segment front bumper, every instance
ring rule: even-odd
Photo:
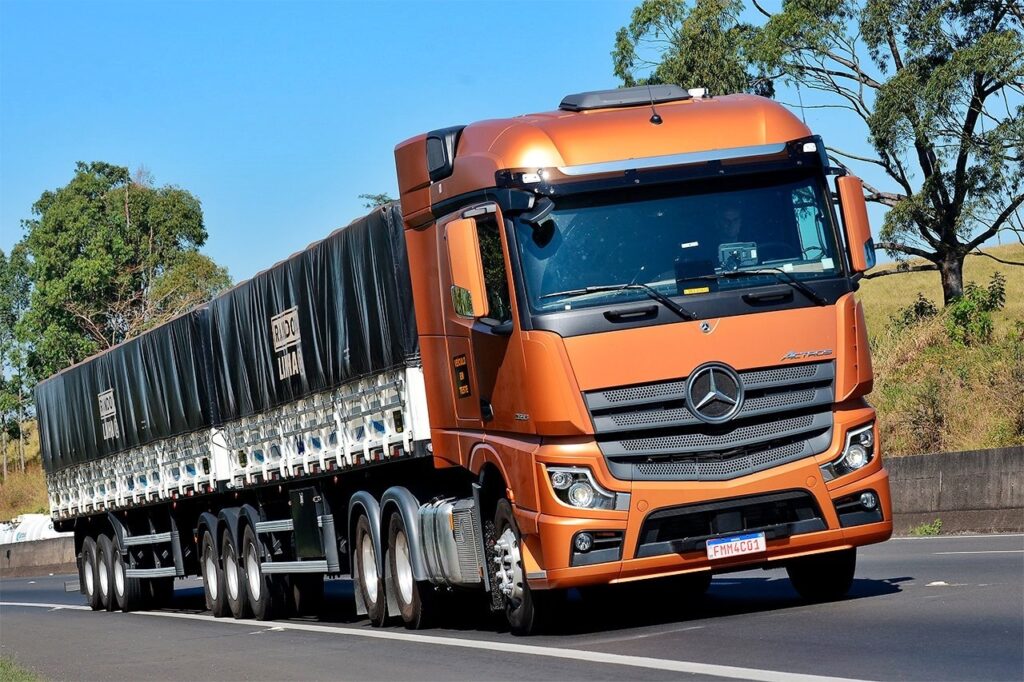
[[[836,458],[845,444],[845,432],[874,420],[874,410],[865,407],[836,412],[833,444],[825,453],[728,481],[628,482],[611,478],[597,445],[543,446],[536,456],[540,511],[517,510],[517,516],[530,556],[527,574],[531,587],[538,589],[559,588],[619,582],[705,570],[720,572],[775,565],[799,556],[882,542],[892,535],[892,519],[888,478],[877,443],[875,458],[861,470],[824,482],[820,466]],[[650,513],[681,506],[759,496],[781,491],[797,491],[811,495],[820,513],[820,529],[768,538],[766,553],[709,561],[702,542],[679,551],[646,556],[641,551],[641,531]],[[629,511],[576,510],[559,503],[548,486],[544,464],[581,465],[590,467],[602,488],[630,494]],[[622,533],[621,559],[586,565],[573,565],[572,538],[580,531],[616,531]],[[882,520],[843,528],[834,501],[868,490],[875,492]]]

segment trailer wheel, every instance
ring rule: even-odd
[[[230,608],[227,602],[224,571],[221,566],[212,535],[209,530],[204,530],[200,553],[200,564],[203,580],[206,606],[213,616],[219,618],[229,615]]]
[[[378,576],[376,560],[376,553],[367,516],[361,515],[357,522],[355,533],[355,571],[356,589],[360,590],[363,601],[366,606],[371,626],[380,627],[385,623],[387,616],[387,610],[384,581]]]
[[[123,612],[142,610],[146,608],[146,598],[149,594],[144,594],[144,586],[139,578],[129,578],[126,574],[126,565],[120,547],[119,541],[115,538],[112,549],[112,566],[114,593],[118,604]]]
[[[793,586],[804,600],[819,602],[838,599],[846,595],[852,586],[856,565],[856,547],[842,550],[804,557],[787,564],[787,572]]]
[[[310,616],[317,615],[322,604],[324,593],[324,580],[322,574],[295,574],[290,577],[292,598],[296,614],[300,616]]]
[[[113,570],[113,545],[109,536],[102,534],[97,538],[97,581],[102,609],[113,612],[118,606],[113,588],[114,577]]]
[[[222,537],[222,564],[224,572],[225,597],[233,617],[237,619],[248,618],[252,615],[247,594],[245,572],[239,568],[238,551],[229,531],[225,530]]]
[[[283,576],[262,573],[261,547],[252,527],[247,525],[244,529],[242,547],[248,597],[254,617],[261,621],[273,620],[281,615],[286,607],[286,596]]]
[[[91,537],[86,537],[83,542],[80,570],[80,580],[90,608],[95,611],[103,608],[99,587],[97,544],[95,539]]]
[[[421,629],[427,625],[432,614],[435,594],[430,585],[416,581],[413,574],[410,546],[404,520],[399,512],[390,517],[388,539],[388,557],[392,582],[388,587],[393,590],[405,626],[410,629]]]

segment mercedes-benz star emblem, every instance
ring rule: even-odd
[[[737,372],[730,367],[720,363],[708,363],[697,368],[689,377],[686,387],[686,397],[688,406],[697,418],[707,423],[718,424],[732,419],[741,409],[744,401],[744,389],[742,381]]]

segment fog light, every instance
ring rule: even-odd
[[[586,553],[593,547],[593,538],[589,533],[583,532],[578,534],[577,534],[574,540],[574,545],[576,550],[581,553]]]
[[[568,489],[568,497],[571,504],[578,507],[590,507],[594,501],[595,493],[594,488],[587,482],[576,482]]]
[[[862,468],[868,461],[868,457],[867,450],[861,445],[855,444],[848,447],[845,457],[845,465],[851,470],[856,470]]]
[[[863,507],[868,510],[874,510],[879,502],[876,496],[873,492],[863,492],[860,497],[860,502]]]
[[[571,472],[562,470],[551,472],[551,478],[552,486],[557,490],[564,490],[568,488],[572,485],[574,478]]]

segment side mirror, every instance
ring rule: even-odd
[[[862,273],[875,266],[876,260],[874,243],[871,235],[865,200],[863,194],[863,183],[857,176],[845,175],[836,179],[836,187],[841,209],[848,249],[850,254],[852,267],[855,273]]]
[[[453,302],[456,313],[463,317],[479,318],[485,316],[488,311],[485,282],[478,238],[476,222],[473,218],[456,219],[447,224],[445,234],[453,286],[452,293]]]

